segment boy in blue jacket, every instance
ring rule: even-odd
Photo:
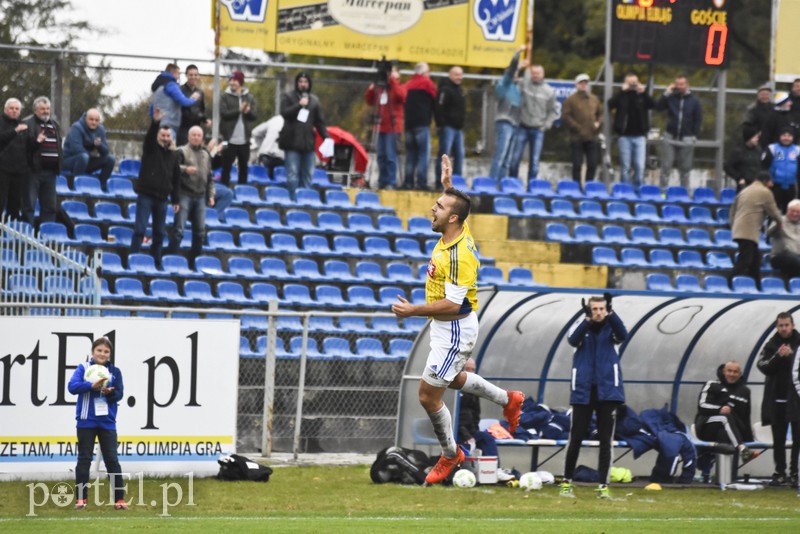
[[[569,344],[576,348],[573,359],[570,402],[572,409],[572,418],[569,442],[565,462],[564,480],[560,488],[560,495],[567,497],[575,497],[572,481],[582,441],[586,435],[594,412],[597,416],[597,434],[600,444],[598,469],[600,484],[596,490],[597,498],[609,499],[608,485],[611,459],[611,443],[613,439],[617,408],[625,401],[620,361],[615,345],[622,343],[627,338],[627,330],[618,315],[612,311],[610,294],[606,293],[604,297],[592,296],[586,305],[582,300],[585,316],[572,329],[568,337]]]
[[[78,449],[78,460],[76,468],[76,510],[85,509],[87,504],[89,478],[95,440],[99,442],[107,473],[114,489],[115,510],[124,510],[129,509],[124,499],[124,490],[120,464],[117,455],[117,443],[116,420],[118,403],[123,397],[124,392],[122,375],[119,369],[110,362],[112,345],[108,338],[102,337],[94,341],[92,347],[92,358],[89,362],[78,364],[68,384],[69,393],[78,395],[76,406]],[[107,368],[111,378],[101,378],[93,383],[85,380],[86,370],[93,365],[101,365]]]

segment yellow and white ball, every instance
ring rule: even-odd
[[[474,473],[467,469],[459,469],[453,477],[453,485],[460,488],[471,488],[475,486],[477,481]]]
[[[524,491],[531,491],[540,490],[542,487],[542,480],[538,473],[534,472],[527,472],[520,477],[519,486]]]

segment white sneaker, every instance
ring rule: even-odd
[[[496,472],[498,482],[503,483],[510,481],[515,479],[515,476],[508,470],[502,468],[498,468]]]

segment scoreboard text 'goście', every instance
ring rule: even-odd
[[[684,65],[695,67],[723,67],[727,66],[728,44],[729,0],[613,0],[611,61],[625,63],[654,63]]]

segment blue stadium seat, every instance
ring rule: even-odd
[[[82,245],[98,246],[107,245],[107,241],[102,238],[101,232],[99,227],[92,224],[77,224],[74,231],[75,237],[75,244]]]
[[[333,322],[333,317],[321,316],[313,316],[309,318],[309,331],[319,333],[337,333],[341,331]],[[317,300],[320,301],[319,294],[317,295]]]
[[[269,173],[265,166],[254,164],[252,165],[248,165],[248,182],[259,184],[269,184],[273,182],[269,177]]]
[[[631,228],[631,242],[639,246],[646,245],[652,246],[655,245],[659,245],[659,241],[656,239],[655,234],[652,228],[647,226],[636,226]]]
[[[677,205],[667,204],[662,207],[662,214],[661,219],[667,222],[684,223],[688,222],[685,211],[682,207]]]
[[[686,234],[686,241],[689,246],[709,248],[714,246],[707,231],[702,228],[688,228]]]
[[[70,188],[67,180],[65,176],[59,175],[56,178],[56,194],[60,196],[71,196],[74,192]]]
[[[718,208],[716,211],[716,220],[717,224],[721,224],[728,225],[730,221],[730,208]]]
[[[611,196],[612,198],[634,202],[639,200],[639,197],[634,188],[633,184],[619,182],[612,185]]]
[[[35,249],[30,249],[25,252],[24,258],[24,266],[26,270],[30,270],[39,269],[47,271],[57,269],[50,255],[47,255],[42,251]]]
[[[551,183],[548,180],[540,179],[529,180],[529,192],[534,195],[547,198],[555,196]]]
[[[115,289],[114,294],[116,298],[138,300],[152,300],[144,292],[141,280],[133,278],[121,277],[116,279],[114,283]]]
[[[678,267],[671,251],[664,249],[651,249],[649,252],[649,261],[652,267],[660,267],[673,268]]]
[[[513,177],[506,177],[501,179],[500,184],[500,189],[502,193],[514,196],[526,196],[527,194],[524,186],[521,181],[517,178]]]
[[[179,303],[186,301],[187,299],[181,295],[180,295],[177,283],[173,280],[156,278],[150,281],[150,293],[153,298],[160,301],[174,302]]]
[[[220,300],[230,303],[242,305],[253,304],[253,301],[245,295],[244,288],[240,283],[231,281],[222,281],[217,286],[217,295]]]
[[[349,194],[343,191],[333,190],[325,190],[325,201],[326,207],[344,210],[351,210],[355,208],[350,198]]]
[[[462,176],[455,174],[452,177],[453,188],[466,192],[468,189],[466,179]]]
[[[381,205],[377,193],[362,191],[356,194],[356,207],[367,210],[374,211],[393,211],[393,208],[384,206]]]
[[[658,240],[660,245],[670,245],[683,246],[687,244],[680,229],[673,227],[660,227],[658,233],[659,237]]]
[[[425,242],[425,252],[427,256],[430,256],[433,252],[433,251],[439,240],[440,239],[427,239]]]
[[[269,322],[267,317],[254,315],[241,315],[241,330],[256,330],[265,331],[268,327]],[[244,308],[248,311],[262,311],[255,308]]]
[[[8,277],[8,287],[12,294],[18,295],[33,296],[39,295],[41,294],[36,277],[31,275],[18,273],[17,274],[13,274]]]
[[[170,254],[162,256],[162,265],[165,273],[167,273],[173,276],[195,276],[197,273],[189,268],[188,261],[184,256]]]
[[[661,273],[651,273],[646,275],[646,286],[649,291],[674,291],[675,289],[672,285],[671,280],[669,276]]]
[[[306,353],[308,358],[319,358],[323,355],[319,352],[316,339],[312,337],[308,337],[306,343]],[[303,336],[295,336],[290,339],[289,348],[289,353],[297,356],[301,355],[302,350]]]
[[[429,218],[414,216],[416,217],[409,217],[408,222],[408,232],[417,235],[434,235],[437,233],[432,230],[431,225],[431,221]]]
[[[397,238],[395,241],[395,248],[397,252],[405,257],[417,260],[424,260],[430,257],[421,251],[419,242],[415,239],[407,238]]]
[[[718,229],[714,231],[714,242],[716,246],[726,248],[738,248],[736,243],[733,240],[731,231],[727,229]]]
[[[621,251],[621,263],[623,266],[636,267],[649,267],[649,264],[642,249],[634,248],[623,248]]]
[[[315,231],[319,228],[313,223],[310,213],[302,210],[290,210],[286,212],[286,226],[292,230]]]
[[[616,251],[613,248],[600,246],[595,246],[592,250],[592,263],[596,265],[602,265],[617,266],[621,265],[617,257]]]
[[[46,295],[60,295],[64,297],[69,297],[76,294],[76,289],[72,278],[60,275],[49,275],[44,278],[42,285],[42,292]]]
[[[364,317],[359,317],[343,316],[338,319],[339,328],[348,333],[371,333],[372,329],[366,325]]]
[[[413,304],[426,304],[425,288],[419,287],[421,288],[416,288],[412,289],[411,294],[411,298],[408,300]]]
[[[2,248],[0,251],[0,262],[5,270],[11,270],[20,268],[21,264],[19,259],[15,250],[7,248]]]
[[[580,183],[572,180],[561,180],[556,185],[556,192],[557,196],[565,198],[582,198],[584,195],[580,187]]]
[[[129,272],[123,267],[120,256],[114,253],[103,252],[101,258],[101,267],[103,273],[114,274],[125,274]]]
[[[347,217],[347,225],[348,231],[355,233],[374,234],[380,233],[375,227],[371,216],[363,213],[349,213]]]
[[[320,284],[315,287],[315,299],[319,306],[326,307],[333,307],[342,308],[349,307],[350,303],[346,302],[344,299],[340,288],[336,286],[324,284]]]
[[[68,200],[62,202],[61,206],[66,213],[75,221],[91,221],[94,219],[89,213],[88,207],[86,203],[81,201],[76,201]]]
[[[377,237],[372,236],[364,238],[364,250],[367,255],[385,258],[402,258],[403,254],[393,251],[388,240],[383,237]]]
[[[759,294],[755,280],[753,278],[746,276],[734,276],[731,281],[731,285],[733,292],[739,293],[750,294]]]
[[[100,201],[96,203],[94,207],[95,217],[96,220],[106,222],[121,224],[125,224],[129,222],[127,218],[123,216],[120,206],[117,203]]]
[[[289,274],[284,260],[280,258],[272,258],[268,257],[266,258],[262,258],[260,262],[261,275],[268,278],[287,279],[291,279],[294,277]]]
[[[682,186],[669,186],[666,190],[666,202],[674,203],[687,204],[692,202],[692,200],[687,189]]]
[[[119,162],[119,173],[124,176],[127,176],[137,178],[139,174],[141,166],[141,160],[124,159]]]
[[[365,286],[356,285],[347,287],[348,302],[349,302],[360,307],[370,307],[374,308],[383,306],[375,299],[374,291],[370,288]]]
[[[761,269],[760,269],[762,273],[770,273],[774,271],[771,261],[770,254],[769,252],[763,254],[761,264]]]
[[[58,243],[69,243],[71,240],[68,235],[66,226],[60,223],[54,222],[44,222],[40,224],[39,233],[40,239],[48,241],[54,241]]]
[[[800,294],[800,278],[796,277],[794,277],[789,280],[789,290],[792,295]]]
[[[534,287],[538,285],[534,281],[533,273],[529,269],[521,267],[513,267],[508,270],[508,283],[517,286]]]
[[[547,241],[566,242],[572,242],[574,241],[569,232],[569,228],[565,224],[559,223],[547,223],[545,235]]]
[[[406,332],[415,333],[415,334],[419,332],[424,328],[428,321],[428,319],[424,317],[411,317],[403,319],[403,327]]]
[[[283,297],[286,304],[290,306],[315,306],[316,302],[311,297],[308,285],[289,283],[284,285],[283,290]]]
[[[703,261],[702,256],[699,251],[691,250],[680,250],[678,253],[678,265],[683,268],[701,269],[705,269],[706,265]]]
[[[348,263],[340,260],[326,260],[324,263],[324,270],[326,279],[330,280],[345,281],[352,281],[358,279],[352,275],[352,274]]]
[[[249,212],[245,209],[236,207],[230,207],[225,210],[225,219],[228,226],[240,229],[249,229],[262,228],[260,224],[255,224],[251,221]]]
[[[606,207],[607,211],[607,218],[615,220],[633,220],[634,218],[631,214],[630,209],[627,203],[621,202],[609,202]]]
[[[646,202],[654,202],[659,203],[664,201],[664,196],[659,186],[655,185],[649,185],[645,184],[647,185],[642,185],[639,191],[639,197],[641,201]]]
[[[727,270],[733,268],[733,263],[728,253],[721,251],[710,251],[706,253],[706,262],[709,268]]]
[[[634,208],[634,218],[639,221],[661,222],[661,218],[658,214],[657,208],[652,204],[641,203],[637,203]]]
[[[330,233],[344,233],[348,231],[344,226],[342,218],[338,213],[325,211],[317,214],[317,225],[319,230]]]
[[[765,294],[780,295],[785,295],[789,294],[787,290],[783,280],[779,278],[775,277],[762,277],[761,282],[761,292]]]
[[[133,188],[131,181],[125,178],[117,178],[113,177],[108,179],[107,183],[107,187],[109,195],[118,198],[130,200],[136,199],[137,195]]]
[[[417,284],[417,279],[414,275],[412,269],[408,264],[397,262],[392,262],[387,265],[386,274],[387,281],[394,283]]]
[[[364,358],[376,358],[378,359],[385,358],[387,355],[384,350],[382,342],[380,340],[373,338],[358,338],[356,341],[356,354]]]
[[[256,224],[260,229],[279,230],[284,230],[287,228],[282,222],[279,214],[276,210],[263,208],[256,211]]]
[[[628,237],[624,228],[616,225],[604,225],[602,229],[602,241],[606,243],[621,244],[631,244],[631,241]]]
[[[75,176],[74,185],[74,190],[76,195],[95,197],[105,197],[109,195],[102,189],[100,180],[96,177],[83,175]]]
[[[693,206],[689,208],[689,222],[692,224],[700,224],[715,225],[719,223],[715,220],[709,208],[702,206]]]
[[[386,280],[382,272],[381,266],[377,263],[373,261],[357,261],[355,268],[355,278],[358,280],[368,282],[385,282]]]
[[[397,302],[398,302],[398,297],[406,298],[406,294],[404,290],[398,287],[391,286],[380,287],[378,295],[378,300],[384,305],[388,307]]]
[[[493,266],[484,266],[479,268],[478,273],[478,282],[482,285],[502,285],[506,283],[503,273],[501,269]]]
[[[727,278],[719,275],[706,275],[704,281],[705,291],[709,293],[731,293]]]
[[[278,293],[274,284],[262,282],[256,282],[251,285],[250,292],[251,299],[255,302],[260,303],[265,305],[272,300],[282,303],[282,300],[278,297]]]
[[[208,303],[218,303],[220,300],[213,296],[210,285],[208,282],[201,280],[189,280],[184,282],[183,289],[185,297],[195,302]]]
[[[128,264],[128,271],[141,275],[150,276],[156,276],[163,275],[163,272],[159,271],[156,267],[154,258],[150,254],[136,253],[130,253],[127,258]]]
[[[498,185],[494,178],[483,176],[473,178],[471,194],[479,195],[483,194],[494,195],[498,193]]]
[[[553,217],[561,217],[573,219],[578,217],[577,216],[574,210],[574,207],[571,201],[560,199],[555,199],[551,201],[550,210]]]
[[[317,262],[309,259],[295,259],[293,262],[293,266],[292,271],[295,279],[318,281],[322,278]]]
[[[241,251],[246,251],[264,253],[270,252],[270,248],[266,244],[265,239],[263,234],[256,232],[241,232],[239,235],[240,246],[239,247]]]
[[[574,242],[591,243],[598,243],[602,242],[598,234],[597,228],[593,225],[589,224],[577,224],[574,228]]]
[[[228,260],[228,270],[231,275],[239,279],[257,279],[261,277],[255,268],[253,260],[249,258],[232,256]]]
[[[319,235],[304,235],[302,238],[302,250],[306,253],[323,256],[332,254],[327,238]]]
[[[357,356],[352,352],[349,340],[339,337],[331,336],[323,338],[323,354],[332,357],[342,359],[353,359]]]
[[[290,254],[299,254],[301,251],[297,244],[297,240],[293,235],[282,233],[273,233],[271,236],[271,249],[275,252]]]
[[[732,204],[735,198],[736,194],[736,190],[733,188],[724,188],[720,190],[719,200],[719,204],[727,205]]]
[[[250,346],[250,342],[248,338],[244,336],[240,336],[239,356],[242,358],[251,358],[257,356],[259,352],[254,352]],[[263,336],[265,340],[266,340],[266,336]]]
[[[272,186],[267,186],[264,191],[264,203],[269,205],[284,206],[291,206],[293,203],[289,194],[288,190],[282,187]]]
[[[379,215],[377,225],[378,231],[382,232],[382,233],[394,236],[403,236],[408,234],[403,225],[402,219],[395,215],[383,214],[385,215]]]
[[[587,198],[592,198],[604,200],[611,198],[611,197],[605,184],[601,182],[593,181],[589,181],[585,183],[584,189],[584,193]]]
[[[685,274],[681,274],[676,277],[676,281],[675,283],[677,291],[688,292],[702,292],[704,291],[699,282],[698,278],[694,275]]]
[[[713,189],[706,187],[697,187],[693,192],[693,202],[697,204],[717,204],[718,202],[716,195]]]
[[[303,324],[300,317],[290,316],[279,316],[276,322],[276,326],[279,332],[302,332],[304,329]]]
[[[549,213],[545,205],[544,201],[538,198],[525,198],[522,203],[522,215],[529,216],[548,217]]]
[[[234,242],[233,236],[230,232],[219,230],[210,230],[207,235],[207,242],[208,240],[207,248],[210,250],[217,250],[231,252],[236,251],[240,248]]]
[[[608,218],[604,212],[602,207],[599,202],[591,200],[585,200],[579,202],[579,213],[581,217],[599,220],[603,220]]]
[[[413,346],[413,342],[409,340],[396,338],[390,340],[389,345],[389,353],[394,356],[402,357],[403,359],[407,358],[410,353]]]
[[[301,206],[315,208],[319,208],[324,207],[324,205],[317,190],[313,189],[300,187],[296,191],[296,205]]]
[[[515,199],[506,197],[495,197],[493,201],[493,208],[495,214],[511,216],[519,216],[522,214],[518,207]]]

